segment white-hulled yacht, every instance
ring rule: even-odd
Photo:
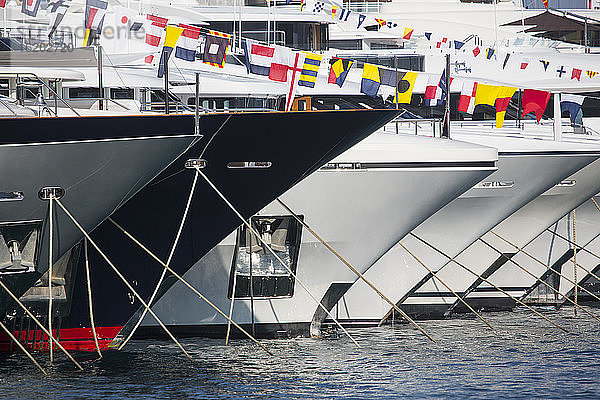
[[[457,260],[489,279],[494,284],[517,298],[522,297],[526,290],[535,283],[540,271],[538,267],[545,268],[540,264],[532,271],[532,265],[537,263],[533,260],[512,259],[525,246],[564,216],[600,191],[600,160],[596,160],[562,181],[532,201],[495,227],[458,256]],[[469,283],[456,277],[457,265],[453,264],[444,268],[443,275],[455,291],[467,298],[470,305],[476,308],[490,310],[510,309],[515,305],[515,301],[480,279],[474,279]],[[596,137],[590,137],[582,140],[580,135],[564,135],[563,140],[582,141],[596,146],[600,143]],[[455,298],[449,310],[467,310]]]
[[[497,147],[499,154],[498,171],[443,208],[402,239],[402,243],[426,265],[433,271],[442,273],[449,264],[447,256],[454,258],[489,230],[545,191],[598,158],[600,154],[596,147],[582,144],[530,139],[516,135],[493,133],[464,134],[456,128],[452,135],[458,139]],[[383,288],[383,293],[392,298],[406,311],[414,317],[423,317],[447,311],[447,299],[438,296],[443,286],[431,279],[434,277],[398,244],[369,269],[365,275],[369,280]],[[369,292],[368,287],[358,280],[336,306],[335,311],[339,318],[349,323],[362,324],[376,323],[389,315],[391,308]],[[468,276],[468,272],[461,270],[461,276]]]
[[[537,280],[529,279],[532,286],[527,289],[524,301],[529,304],[544,306],[559,306],[570,303],[563,296],[574,298],[573,281],[598,296],[598,280],[600,261],[600,214],[597,205],[600,199],[597,195],[588,200],[545,231],[524,248],[527,253],[549,266],[550,270],[523,253],[516,254],[513,258],[520,263],[528,263],[530,269],[538,278],[551,286],[554,290]],[[597,299],[580,288],[578,292],[578,302],[585,303],[589,302],[597,304]],[[573,258],[575,246],[578,254]],[[509,277],[504,276],[505,281],[510,282]],[[577,271],[574,270],[577,262]]]
[[[350,263],[362,273],[402,237],[425,219],[495,170],[496,149],[457,141],[402,134],[379,133],[372,136],[337,158],[295,186],[282,196],[283,201]],[[246,326],[254,325],[258,335],[265,336],[319,334],[321,323],[326,316],[307,292],[264,247],[244,228],[240,228],[196,263],[184,278],[223,310],[227,311],[233,301],[233,321]],[[252,218],[252,223],[261,235],[294,270],[299,281],[329,310],[357,277],[275,201]],[[191,296],[183,284],[176,283],[154,304],[153,309],[174,332],[181,335],[225,335],[227,321],[206,304]],[[151,336],[159,333],[154,320],[146,318],[141,325],[140,336]]]

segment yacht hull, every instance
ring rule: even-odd
[[[185,160],[202,158],[207,162],[202,171],[246,219],[297,182],[386,123],[396,115],[395,110],[362,110],[356,111],[216,114],[202,117],[200,127],[205,139],[196,143],[149,184],[113,214],[112,218],[161,259],[166,261],[181,223],[196,170],[184,168]],[[193,199],[170,265],[180,274],[185,273],[190,266],[241,224],[237,217],[202,177],[198,177]],[[96,251],[90,249],[89,253],[96,325],[101,328],[103,345],[116,344],[115,335],[119,331],[119,338],[125,337],[132,326],[122,329],[128,320],[135,321],[142,311],[140,304]],[[162,267],[107,220],[92,232],[92,238],[123,274],[141,297],[148,300],[161,280]],[[70,294],[57,311],[55,326],[60,327],[60,338],[70,338],[65,344],[76,350],[92,350],[94,345],[89,321],[83,251],[73,256],[73,268],[67,268],[66,279]],[[227,168],[230,162],[270,162],[269,168]],[[162,282],[161,291],[168,289],[174,281],[168,277]],[[45,301],[31,305],[44,309]]]
[[[445,272],[449,260],[417,238],[419,238],[451,257],[455,257],[493,227],[553,185],[596,159],[597,155],[574,152],[538,152],[526,154],[516,151],[501,151],[499,155],[498,170],[481,184],[473,188],[431,217],[412,232],[416,236],[408,235],[401,242],[426,265],[445,281],[453,278]],[[414,318],[427,318],[444,316],[440,311],[449,307],[455,300],[438,294],[446,288],[432,279],[432,275],[398,244],[368,270],[365,276]],[[374,323],[393,315],[388,304],[383,302],[365,283],[358,281],[339,302],[335,311],[340,318],[350,324]],[[466,277],[470,274],[464,270],[458,271],[453,269],[452,274]]]
[[[138,191],[187,148],[194,141],[193,131],[186,133],[159,116],[130,116],[124,117],[56,118],[28,118],[0,119],[0,168],[3,172],[0,176],[0,248],[1,256],[0,278],[15,296],[20,297],[48,268],[49,246],[49,201],[41,198],[38,193],[44,188],[57,187],[64,191],[60,201],[87,231],[91,231],[119,206]],[[53,212],[53,260],[57,260],[82,238],[82,234],[55,202]],[[0,317],[12,304],[10,297],[4,290],[0,290]],[[10,261],[19,255],[13,250],[9,257],[7,244],[16,242],[23,257],[22,263]]]
[[[402,237],[430,215],[495,170],[494,161],[472,163],[461,161],[446,162],[445,167],[434,161],[404,164],[399,157],[396,162],[375,163],[369,164],[357,158],[364,169],[319,170],[281,196],[283,201],[352,265],[362,273]],[[251,330],[253,322],[256,334],[263,337],[299,336],[319,335],[322,322],[326,315],[305,289],[296,282],[292,296],[268,297],[259,295],[254,298],[235,298],[232,319]],[[302,230],[302,238],[297,264],[297,276],[314,297],[330,309],[356,279],[356,275],[306,230]],[[175,334],[186,336],[200,335],[221,337],[226,334],[227,321],[207,304],[190,293],[183,283],[177,282],[152,308]],[[183,277],[222,310],[230,310],[232,275],[239,233],[234,233],[191,268]],[[163,332],[153,318],[146,317],[140,328],[138,337],[152,337],[163,336]],[[276,201],[259,212],[260,217],[285,215],[286,211]],[[424,147],[433,140],[421,138]],[[231,334],[238,337],[241,333],[234,329]],[[396,137],[402,145],[403,135]],[[408,135],[407,140],[416,140]]]
[[[600,190],[600,159],[585,167],[525,206],[491,230],[502,238],[500,238],[488,231],[481,240],[475,243],[459,256],[460,261],[468,265],[476,272],[488,276],[490,281],[516,298],[522,297],[529,287],[535,284],[537,277],[541,276],[547,269],[526,255],[519,252],[513,245],[523,248],[534,239],[566,214],[588,200]],[[464,281],[452,280],[451,283],[454,290],[461,293],[471,307],[488,310],[505,310],[513,308],[516,302],[487,283],[480,280]],[[467,307],[456,300],[449,310],[460,312],[468,311]],[[506,239],[510,244],[501,239]]]
[[[589,199],[577,208],[574,214],[570,213],[550,227],[525,247],[525,251],[547,264],[551,269],[546,268],[531,259],[527,260],[523,258],[521,254],[515,255],[515,261],[523,263],[528,262],[529,268],[535,276],[557,290],[559,294],[537,280],[530,279],[531,286],[527,289],[524,301],[530,305],[551,306],[571,305],[563,296],[574,298],[573,282],[577,282],[598,297],[598,281],[593,275],[599,276],[600,254],[600,213],[593,201]],[[578,292],[578,302],[593,304],[597,304],[598,300],[580,288]],[[574,247],[573,243],[577,243],[576,261],[578,265],[576,272],[573,263]],[[597,204],[600,200],[597,195],[593,197]],[[563,277],[552,271],[558,271]],[[572,227],[575,220],[575,231]]]

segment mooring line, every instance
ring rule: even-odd
[[[225,345],[228,345],[229,338],[230,332],[232,315],[234,306],[235,294],[237,283],[237,269],[235,265],[233,270],[234,274],[233,281],[232,294],[229,311],[229,320],[228,320],[226,336],[225,341]],[[250,246],[250,250],[252,253],[252,250]],[[250,254],[251,258],[252,254]]]
[[[160,259],[146,247],[115,221],[109,217],[109,220],[129,238],[143,250],[146,252],[174,276],[191,290],[199,297],[231,323],[249,338],[269,354],[273,356],[273,353],[234,321],[231,319],[222,311],[182,277]]]
[[[533,278],[538,282],[546,286],[552,290],[552,291],[573,304],[575,307],[580,309],[592,317],[600,322],[600,320],[597,316],[585,309],[580,306],[575,302],[566,296],[546,282],[542,280],[534,274],[529,271],[511,258],[507,260],[513,264]],[[503,254],[501,251],[493,247],[492,245],[481,238],[478,239],[483,242],[483,243],[501,255]],[[552,269],[552,271],[563,277],[563,275]]]
[[[372,289],[395,310],[400,314],[430,340],[436,342],[427,332],[384,294],[371,282],[342,256],[319,235],[304,221],[295,213],[279,198],[276,199],[282,207],[286,210],[316,238],[333,254],[345,265],[363,281]]]
[[[556,236],[564,240],[573,245],[578,246],[579,250],[587,253],[596,258],[600,260],[600,256],[591,251],[586,248],[591,242],[599,237],[600,237],[600,234],[595,237],[585,245],[579,245],[574,242],[573,242],[561,235],[557,233],[554,233]],[[600,277],[591,270],[586,269],[584,266],[578,263],[577,266],[583,270],[585,272],[600,281]]]
[[[597,210],[600,212],[600,207],[594,198],[593,196],[591,199]]]
[[[281,264],[288,272],[303,288],[315,302],[334,322],[350,339],[358,348],[362,347],[358,343],[331,313],[322,304],[311,292],[308,288],[302,281],[298,279],[295,273],[291,269],[262,238],[260,234],[253,229],[244,218],[211,181],[197,166],[196,168],[205,181],[206,180],[209,185],[237,216],[242,222],[261,242],[269,251]]]
[[[88,242],[87,238],[84,238],[84,252],[86,273],[86,277],[88,300],[88,304],[91,327],[97,352],[100,358],[102,358],[102,354],[100,349],[96,331],[95,326],[95,322],[94,317],[92,296],[91,283],[89,263],[88,252]]]
[[[44,375],[47,375],[46,371],[40,365],[31,354],[23,345],[5,325],[0,320],[0,328],[8,335],[10,339],[14,341],[17,345],[26,355],[40,370]]]
[[[83,228],[58,199],[55,199],[57,203],[71,220],[83,234],[117,275],[134,295],[144,306],[156,320],[167,334],[175,343],[189,359],[193,361],[193,359],[162,322],[158,317],[150,308],[146,302],[142,298],[128,281],[102,251]]]
[[[548,318],[522,301],[516,298],[509,293],[504,290],[491,282],[486,278],[478,274],[458,261],[446,254],[434,246],[422,239],[411,232],[410,235],[414,237],[423,243],[449,260],[467,271],[478,278],[487,283],[513,300],[518,303],[522,305],[537,315],[541,317],[549,322],[553,325],[567,333],[569,332],[567,329],[559,325]]]
[[[574,246],[573,251],[573,255],[572,259],[573,264],[573,278],[576,283],[578,282],[577,273],[577,246]],[[576,220],[575,222],[576,215],[575,210],[572,210],[572,224],[573,240],[576,244]],[[577,312],[578,296],[578,284],[576,284],[574,288],[574,315],[577,316]]]
[[[575,286],[577,286],[591,296],[595,298],[600,301],[600,297],[597,296],[588,290],[583,287],[579,286],[577,282],[575,282],[561,273],[553,269],[542,261],[537,258],[523,249],[497,234],[493,231],[490,232],[516,249],[532,259],[549,270],[550,270],[563,278],[567,281]]]
[[[170,265],[171,262],[183,230],[192,201],[198,178],[198,173],[196,172],[191,186],[186,205],[176,236],[167,259],[166,265]],[[147,313],[147,309],[144,308],[134,327],[126,338],[119,347],[119,350],[123,348],[133,336],[139,327],[143,319]],[[148,304],[152,305],[166,274],[167,269],[163,268],[161,275],[148,302]]]
[[[23,310],[35,323],[59,348],[80,370],[84,370],[81,366],[54,337],[50,335],[47,329],[29,310],[10,290],[4,283],[1,279],[0,281],[0,285],[9,295]],[[42,336],[40,350],[43,346],[43,334]]]
[[[421,265],[441,283],[461,302],[472,312],[485,324],[491,329],[494,330],[490,323],[486,320],[475,310],[460,296],[448,285],[432,270],[428,267],[414,254],[404,245],[399,241],[399,245],[406,251]]]
[[[48,288],[49,292],[48,305],[48,330],[52,336],[53,334],[52,321],[53,317],[52,313],[53,303],[52,286],[53,264],[53,201],[54,197],[52,193],[49,196],[49,255],[48,264],[49,262],[48,271]],[[48,341],[49,349],[49,353],[50,363],[54,362],[53,361],[53,348],[52,341],[50,340]]]

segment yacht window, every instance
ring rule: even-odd
[[[98,88],[90,87],[80,87],[76,88],[69,88],[69,98],[74,99],[82,99],[86,98],[91,99],[95,99],[100,97],[100,93]]]
[[[292,297],[294,288],[294,280],[288,271],[257,237],[244,226],[238,227],[236,245],[230,279],[228,294],[230,298],[235,289],[235,298],[250,298],[252,290],[253,297]],[[270,245],[279,258],[285,262],[294,273],[296,272],[302,227],[293,216],[286,216],[270,217],[258,216],[251,219],[252,228],[259,233],[262,240]],[[234,289],[234,273],[236,276]]]
[[[111,99],[117,100],[121,99],[125,100],[126,99],[134,99],[134,89],[123,89],[119,88],[115,89],[111,88],[110,93]]]
[[[9,81],[9,79],[0,79],[0,95],[8,97],[10,96]]]
[[[5,201],[19,201],[24,199],[24,195],[23,192],[19,192],[17,191],[9,192],[3,191],[1,192],[0,193],[0,202]]]

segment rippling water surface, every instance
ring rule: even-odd
[[[196,361],[190,362],[173,343],[166,342],[138,341],[128,345],[125,351],[108,353],[99,361],[78,354],[85,370],[79,373],[62,355],[51,367],[45,353],[35,355],[49,372],[48,376],[41,376],[22,353],[0,357],[0,398],[236,398],[267,399],[290,398],[349,398],[353,399],[398,398],[598,398],[600,394],[599,322],[584,314],[574,317],[571,308],[558,311],[544,311],[547,316],[571,331],[566,334],[530,312],[520,311],[484,315],[496,329],[492,332],[478,320],[469,318],[422,322],[422,326],[438,341],[433,344],[408,325],[401,325],[349,330],[361,345],[360,350],[346,337],[319,339],[304,338],[263,341],[276,355],[270,356],[249,341],[238,340],[225,347],[222,339],[188,339],[181,341]]]

